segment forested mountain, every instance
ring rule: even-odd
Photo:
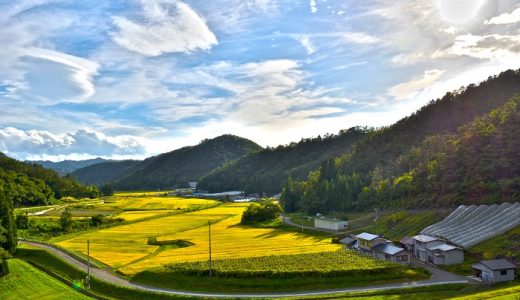
[[[27,163],[33,163],[41,165],[48,169],[54,170],[61,175],[65,175],[74,172],[74,171],[88,166],[105,162],[109,162],[114,160],[108,160],[97,157],[99,158],[84,160],[67,160],[58,162],[54,162],[46,160],[32,161],[27,161]]]
[[[103,162],[98,164],[92,165],[79,169],[71,173],[72,176],[82,183],[85,184],[100,186],[107,183],[112,183],[123,178],[123,177],[133,173],[138,166],[142,163],[142,161],[134,160],[126,160],[122,161]]]
[[[188,181],[196,181],[227,162],[237,159],[245,155],[262,149],[259,145],[247,139],[231,135],[223,135],[216,138],[203,140],[198,145],[185,147],[153,157],[148,158],[141,162],[128,162],[106,163],[91,166],[86,169],[77,170],[74,174],[82,183],[90,182],[98,185],[110,183],[118,190],[126,190],[167,189],[188,187]],[[103,180],[95,179],[96,175]]]
[[[69,176],[62,177],[52,170],[49,170],[37,164],[24,163],[8,157],[0,152],[0,189],[11,199],[15,206],[28,205],[45,205],[51,203],[53,199],[58,199],[66,196],[70,196],[78,198],[89,197],[95,197],[99,195],[99,190],[95,187],[85,186],[78,183],[76,180]]]
[[[431,102],[409,117],[405,118],[393,125],[367,134],[349,151],[337,159],[324,162],[318,170],[310,173],[305,182],[287,182],[281,199],[288,210],[300,208],[308,212],[359,209],[377,206],[447,206],[468,202],[480,203],[496,200],[502,194],[511,195],[519,191],[515,181],[519,174],[510,152],[501,152],[504,147],[518,155],[520,150],[512,133],[518,125],[511,107],[516,100],[480,119],[476,117],[487,115],[520,92],[520,71],[509,70],[478,85],[471,85],[456,92],[448,93],[442,98]],[[509,125],[498,126],[497,119]],[[492,141],[496,144],[485,144]],[[505,168],[508,163],[512,167]],[[480,134],[487,131],[488,135]],[[497,157],[491,154],[502,155]]]
[[[237,160],[233,161],[214,171],[199,182],[200,189],[216,192],[230,190],[244,190],[248,192],[264,192],[273,194],[280,192],[283,184],[288,176],[300,180],[305,179],[310,171],[319,167],[322,161],[339,156],[346,151],[357,141],[370,131],[370,129],[357,127],[346,130],[342,130],[339,134],[322,137],[302,139],[300,142],[274,148],[268,148],[245,156]]]

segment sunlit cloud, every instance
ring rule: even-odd
[[[114,16],[113,20],[118,30],[112,34],[113,40],[121,46],[135,52],[150,56],[157,56],[164,53],[179,52],[188,52],[198,50],[207,50],[218,43],[217,39],[213,32],[209,29],[202,17],[195,12],[191,7],[180,1],[154,0],[152,1],[142,1],[142,12],[144,20],[140,22],[136,22],[120,16]]]

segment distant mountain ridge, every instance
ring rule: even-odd
[[[211,139],[202,140],[198,145],[185,147],[140,161],[126,161],[101,163],[77,170],[71,174],[81,182],[99,185],[109,183],[119,190],[128,190],[167,189],[187,187],[189,181],[196,181],[222,165],[245,155],[263,149],[259,145],[250,140],[232,135],[224,135]]]
[[[359,140],[368,133],[370,129],[359,127],[354,127],[347,130],[342,130],[336,135],[329,135],[303,139],[299,142],[286,145],[281,145],[275,148],[268,148],[245,156],[229,163],[203,177],[198,186],[200,189],[218,192],[229,190],[244,190],[248,192],[265,192],[271,194],[280,193],[283,184],[289,175],[296,180],[304,180],[310,171],[317,169],[324,160],[336,157],[347,151]]]
[[[74,171],[88,166],[105,162],[113,162],[116,160],[109,160],[97,157],[97,158],[85,160],[67,160],[56,162],[45,160],[27,161],[25,162],[38,164],[48,169],[54,170],[61,175],[65,175],[74,172]]]

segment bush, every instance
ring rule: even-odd
[[[71,230],[72,224],[74,223],[72,219],[72,215],[68,210],[64,210],[61,215],[60,220],[60,225],[62,230],[67,232]]]
[[[265,202],[251,204],[243,213],[241,223],[244,224],[269,221],[277,219],[279,214],[283,211],[279,204],[271,201],[263,201]]]
[[[21,213],[23,214],[18,214],[16,217],[15,222],[17,229],[28,229],[29,227],[29,219],[27,213]]]
[[[104,223],[104,216],[102,215],[95,215],[91,217],[90,224],[93,226],[97,227]]]

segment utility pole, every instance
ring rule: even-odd
[[[86,277],[87,284],[87,288],[90,289],[90,240],[87,240],[87,279]]]
[[[380,235],[378,233],[378,228],[377,224],[378,218],[378,208],[373,209],[375,210],[375,223],[376,235]]]
[[[208,221],[208,225],[209,241],[209,275],[211,278],[212,274],[212,256],[211,233],[211,225],[210,221]]]

